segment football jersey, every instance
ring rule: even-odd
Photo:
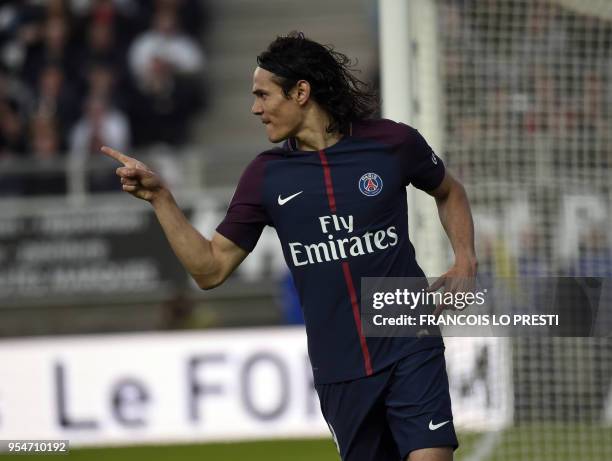
[[[409,184],[426,191],[434,189],[442,182],[445,172],[443,162],[432,150],[418,131],[404,124],[382,119],[353,123],[349,132],[335,144],[319,151],[300,151],[294,139],[287,140],[283,145],[259,154],[244,171],[226,214],[217,231],[248,252],[252,251],[266,225],[274,227],[280,240],[285,259],[294,279],[304,314],[310,359],[316,384],[353,380],[377,372],[403,357],[420,350],[444,346],[440,337],[364,337],[360,315],[361,277],[425,277],[417,262],[414,248],[409,239],[406,188]]]

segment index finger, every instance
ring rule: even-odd
[[[118,151],[106,146],[102,146],[104,147],[101,147],[101,151],[105,154],[127,166],[128,162],[129,162],[134,159],[125,155]]]

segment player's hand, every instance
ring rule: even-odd
[[[431,292],[435,292],[442,288],[444,293],[453,293],[453,299],[456,293],[473,293],[476,283],[476,263],[469,263],[457,263],[448,271],[431,284],[427,291]],[[432,315],[439,316],[444,309],[454,310],[458,309],[451,303],[438,303]]]
[[[122,189],[127,192],[136,197],[151,202],[153,201],[166,189],[160,177],[146,165],[138,160],[128,156],[107,146],[102,146],[101,151],[108,156],[122,163],[122,167],[117,168],[116,173],[121,179]]]

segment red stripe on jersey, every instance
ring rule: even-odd
[[[371,363],[370,355],[366,340],[363,334],[360,313],[360,307],[357,298],[357,294],[354,285],[348,262],[344,261],[342,265],[345,280],[351,303],[353,314],[363,356],[366,375],[369,376],[373,373]],[[324,177],[329,206],[331,212],[336,214],[336,203],[330,169],[324,150],[319,150],[319,155],[324,173]]]
[[[342,264],[344,275],[351,302],[355,323],[357,330],[363,355],[366,374],[368,376],[372,375],[373,371],[372,370],[370,355],[366,340],[363,334],[360,313],[360,309],[348,262],[344,261]]]
[[[324,175],[325,186],[329,204],[330,211],[333,213],[336,213],[336,202],[334,194],[333,187],[330,170],[325,152],[323,150],[319,150],[319,155],[323,169]]]

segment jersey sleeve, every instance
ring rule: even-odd
[[[408,127],[407,137],[403,144],[403,148],[401,153],[403,174],[405,185],[412,184],[419,189],[426,191],[432,190],[439,186],[443,179],[445,174],[445,167],[442,161],[434,152],[420,133],[415,129]]]
[[[253,160],[243,173],[241,177],[224,219],[217,228],[217,232],[224,236],[246,251],[251,252],[254,248],[265,226],[272,223],[263,203],[263,184],[265,165],[264,159],[260,156]]]

